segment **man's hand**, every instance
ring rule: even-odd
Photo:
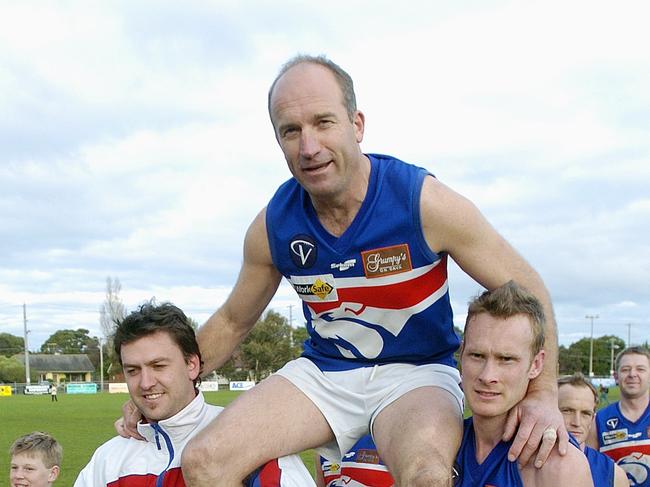
[[[518,459],[520,465],[526,465],[536,451],[535,467],[539,468],[543,466],[557,441],[560,455],[565,455],[568,447],[568,434],[561,414],[558,408],[557,395],[549,391],[529,391],[526,397],[515,406],[509,413],[503,437],[504,442],[510,440],[515,432],[517,432],[508,454],[508,460],[513,461]]]
[[[123,418],[121,417],[115,421],[114,426],[119,435],[126,438],[132,437],[136,439],[143,440],[145,439],[137,432],[137,423],[142,417],[141,413],[132,401],[133,400],[128,400],[122,407]]]

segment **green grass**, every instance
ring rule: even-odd
[[[0,397],[0,487],[8,485],[9,459],[8,451],[15,438],[32,431],[39,430],[52,434],[63,446],[64,456],[61,474],[55,485],[63,487],[72,486],[79,472],[86,464],[97,447],[115,435],[113,423],[121,413],[121,407],[127,398],[127,394],[110,394],[105,393],[93,395],[76,395],[58,394],[58,402],[52,403],[49,395],[37,396],[18,395],[9,397]],[[241,392],[220,391],[204,393],[208,403],[224,406],[230,403]],[[308,469],[313,473],[314,456],[312,451],[307,451],[300,455]]]
[[[28,396],[20,395],[0,398],[0,487],[8,484],[9,459],[8,450],[15,438],[31,431],[40,430],[50,433],[64,446],[64,457],[61,474],[57,484],[63,487],[72,486],[78,473],[86,464],[97,447],[115,435],[113,424],[120,413],[122,404],[127,398],[126,394],[104,394],[93,395],[75,395],[59,394],[57,403],[51,403],[49,395],[37,396]],[[208,403],[226,407],[241,392],[220,391],[204,393]],[[314,456],[312,450],[301,453],[302,460],[313,475],[314,469]],[[619,399],[619,388],[610,388],[609,401],[613,402]]]

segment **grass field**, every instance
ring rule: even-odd
[[[9,397],[0,397],[0,487],[8,486],[9,458],[8,451],[15,438],[29,432],[37,430],[45,431],[53,435],[63,445],[64,455],[61,475],[55,485],[62,487],[71,487],[79,472],[86,464],[96,448],[116,434],[112,424],[121,413],[121,407],[128,397],[126,394],[104,394],[78,395],[58,394],[58,402],[52,403],[49,395],[35,396],[18,395]],[[242,392],[220,391],[204,393],[207,402],[216,405],[225,406]],[[306,467],[313,473],[313,452],[309,451],[301,455]]]
[[[59,394],[59,401],[52,404],[49,395],[0,397],[0,487],[8,485],[9,458],[8,449],[15,438],[23,434],[36,430],[50,432],[64,447],[64,457],[61,474],[56,485],[63,487],[72,486],[78,473],[88,461],[96,447],[116,434],[112,424],[120,413],[122,404],[127,398],[127,394],[103,394],[93,395],[75,395]],[[204,393],[208,403],[223,406],[228,404],[241,392],[220,391]],[[308,451],[301,455],[308,469],[313,473],[313,451]],[[609,401],[619,400],[618,388],[610,388]]]

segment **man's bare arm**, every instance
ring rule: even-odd
[[[555,487],[560,486],[583,487],[593,487],[593,482],[589,465],[587,458],[578,448],[571,446],[566,455],[560,456],[556,449],[551,455],[543,468],[535,468],[531,466],[526,466],[521,469],[521,473],[523,484],[527,487]]]
[[[265,221],[265,210],[262,210],[253,221],[246,234],[244,245],[244,257],[238,280],[227,300],[221,308],[215,312],[199,330],[197,336],[204,364],[203,371],[204,375],[221,366],[229,359],[237,345],[244,339],[270,301],[278,287],[281,276],[273,266],[267,237]],[[142,417],[132,401],[128,400],[123,406],[123,417],[118,419],[114,425],[118,434],[124,437],[142,438],[137,431],[137,421]]]
[[[437,252],[447,252],[466,273],[487,289],[491,290],[512,280],[525,287],[535,294],[543,305],[546,313],[545,344],[546,357],[542,374],[530,383],[527,396],[513,411],[506,429],[506,437],[511,437],[520,418],[521,422],[510,453],[526,464],[542,440],[544,431],[550,428],[558,431],[560,453],[565,454],[568,444],[568,435],[557,406],[556,368],[558,353],[556,324],[549,294],[539,275],[489,223],[472,203],[432,177],[426,177],[423,185],[421,199],[421,217],[424,236],[431,249]],[[543,461],[548,457],[555,441],[546,440],[540,449],[537,459]]]
[[[221,366],[230,358],[235,348],[247,335],[271,300],[280,283],[281,275],[273,265],[266,229],[265,218],[266,211],[262,210],[253,221],[246,234],[244,245],[244,258],[238,279],[231,293],[223,306],[216,311],[198,331],[197,336],[204,364],[203,375]]]

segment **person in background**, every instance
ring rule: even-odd
[[[576,441],[588,460],[595,487],[628,487],[629,485],[625,472],[609,457],[586,445],[586,441],[593,424],[598,401],[596,388],[580,373],[558,378],[558,407],[564,418],[567,429]]]
[[[10,465],[10,487],[28,486],[33,487],[48,487],[53,485],[60,472],[63,450],[60,444],[49,434],[42,432],[32,432],[16,439],[9,450],[11,458]]]
[[[650,351],[644,347],[632,346],[621,351],[616,358],[614,375],[620,390],[620,400],[600,409],[596,414],[596,428],[592,428],[588,437],[587,444],[609,456],[626,472],[631,486],[650,487],[650,397],[649,393],[650,379]]]

